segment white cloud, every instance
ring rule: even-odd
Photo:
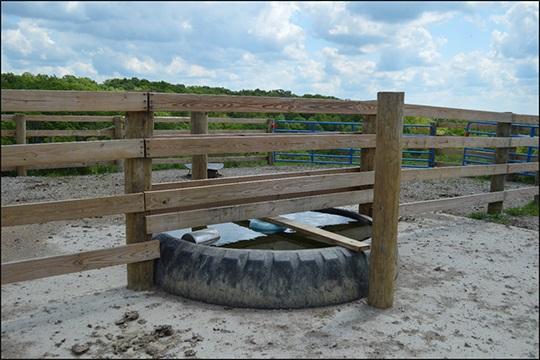
[[[492,33],[493,47],[500,55],[516,59],[534,56],[538,57],[539,43],[539,6],[538,2],[530,2],[526,3],[516,3],[508,9],[504,15],[493,17],[494,21],[504,27],[504,30],[494,30]]]
[[[125,68],[139,74],[150,74],[157,70],[157,66],[156,62],[152,59],[141,60],[136,57],[125,57],[124,64]]]
[[[9,29],[2,32],[2,47],[6,46],[7,49],[17,52],[25,56],[27,56],[35,52],[41,52],[52,49],[55,43],[50,37],[46,29],[40,27],[34,22],[22,19],[17,25],[18,25],[17,29]]]
[[[284,89],[299,93],[319,93],[347,98],[374,99],[378,90],[401,90],[406,92],[407,101],[439,105],[534,113],[538,111],[538,5],[533,3],[488,4],[419,2],[400,4],[337,2],[212,3],[202,2],[173,3],[67,2],[48,3],[2,2],[2,71],[20,72],[24,71],[87,76],[100,80],[111,77],[137,77],[181,83],[225,87],[237,90],[243,88]],[[485,20],[478,26],[477,19]]]

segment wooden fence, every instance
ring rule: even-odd
[[[92,138],[100,138],[121,139],[125,138],[125,116],[75,115],[38,115],[16,114],[1,114],[1,122],[15,122],[15,129],[0,129],[0,137],[14,137],[17,144],[26,144],[28,138],[38,138],[69,136]],[[209,117],[208,122],[214,124],[233,124],[258,125],[264,127],[260,129],[210,129],[208,133],[215,134],[241,133],[246,134],[271,132],[271,120],[264,118],[233,118]],[[103,129],[49,130],[27,130],[27,122],[66,122],[89,123],[110,123],[111,125]],[[84,162],[67,164],[45,164],[13,168],[5,167],[3,171],[17,170],[17,175],[22,176],[27,175],[27,170],[78,167],[85,167],[100,164],[116,164],[122,170],[123,161]],[[253,155],[232,155],[211,156],[210,161],[221,162],[271,161],[271,157],[265,154]],[[191,117],[167,116],[155,117],[154,122],[171,124],[184,123],[190,123]],[[164,130],[156,129],[153,133],[155,137],[176,136],[190,134],[190,129],[182,129]],[[153,164],[184,164],[190,162],[191,158],[181,157],[156,159]]]
[[[94,161],[125,160],[125,194],[95,198],[65,200],[3,206],[1,211],[2,227],[126,213],[126,246],[2,264],[1,279],[3,284],[128,263],[128,288],[138,290],[153,287],[153,259],[159,258],[159,243],[151,239],[152,234],[169,230],[353,204],[362,204],[362,211],[373,209],[373,235],[371,248],[369,304],[383,309],[392,305],[394,282],[398,215],[447,209],[468,204],[490,203],[490,211],[500,211],[503,201],[517,195],[538,195],[538,186],[504,191],[505,174],[527,171],[538,171],[538,162],[513,164],[507,163],[507,149],[516,146],[535,146],[539,138],[512,138],[504,132],[512,122],[538,124],[538,116],[409,105],[403,103],[403,93],[378,93],[378,101],[354,101],[261,97],[213,96],[149,93],[102,93],[66,91],[24,91],[2,90],[1,102],[2,110],[12,112],[41,111],[126,111],[125,139],[80,142],[6,145],[2,146],[1,169]],[[151,184],[151,165],[156,159],[178,156],[194,156],[198,164],[204,164],[208,155],[226,153],[267,152],[285,150],[330,149],[352,147],[368,149],[363,167],[318,170]],[[191,121],[205,122],[209,111],[229,112],[326,113],[367,115],[371,122],[366,134],[223,134],[218,136],[210,134],[154,136],[154,111],[192,111]],[[423,169],[401,169],[401,148],[457,148],[466,146],[497,147],[497,164]],[[492,175],[491,192],[460,197],[399,204],[400,182],[481,175]],[[414,138],[401,136],[403,114],[455,119],[498,120],[498,138],[430,136]]]

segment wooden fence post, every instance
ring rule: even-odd
[[[123,139],[123,120],[122,116],[114,116],[113,118],[114,134],[114,139]],[[120,160],[116,160],[116,163],[118,171],[124,171],[124,160],[118,159]]]
[[[192,180],[204,179],[208,179],[208,154],[202,155],[192,155]],[[190,116],[191,126],[191,134],[208,134],[208,117],[206,112],[191,112],[191,118]],[[199,226],[191,228],[194,231],[207,228],[205,226]]]
[[[504,191],[506,178],[506,174],[502,174],[500,175],[493,175],[491,178],[490,192]],[[508,162],[510,148],[496,148],[495,153],[495,164],[504,164]],[[511,123],[505,122],[498,122],[496,129],[496,137],[511,137]],[[503,201],[496,201],[488,204],[487,212],[490,214],[501,214],[503,207]],[[512,118],[512,113],[508,113],[511,120]]]
[[[16,124],[15,134],[16,136],[16,144],[26,144],[26,122],[24,114],[15,114],[13,118]],[[21,166],[17,166],[16,169],[17,176],[26,176],[27,172],[26,168]]]
[[[192,155],[192,180],[207,179],[208,175],[208,154],[202,155]],[[191,112],[191,134],[208,134],[208,117],[206,112]]]
[[[375,149],[371,148],[362,148],[361,151],[360,167],[360,171],[370,171],[374,170]],[[376,119],[376,115],[365,115],[363,123],[363,134],[375,134],[377,124]],[[359,204],[359,213],[372,217],[373,213],[372,202],[367,204]],[[372,186],[365,186],[366,189],[372,188]]]
[[[372,306],[383,309],[393,306],[396,269],[397,251],[397,239],[399,208],[400,182],[402,154],[401,142],[403,127],[404,92],[379,92],[377,99],[377,119],[375,165],[375,175],[373,209],[373,231],[370,260],[368,303]]]
[[[133,158],[131,159],[126,159],[124,165],[125,187],[125,193],[133,193],[146,191],[151,189],[152,165],[152,158]],[[152,137],[154,124],[153,112],[150,111],[126,112],[126,139],[147,138]],[[153,260],[127,264],[127,273],[128,289],[137,290],[145,290],[150,289],[153,285]],[[151,235],[146,235],[145,216],[145,212],[138,213],[125,214],[126,228],[126,243],[129,244],[142,242],[151,240]]]
[[[269,133],[273,133],[274,124],[274,120],[272,119],[267,119],[267,127],[266,132]],[[274,165],[274,161],[273,152],[269,152],[268,155],[268,165]]]

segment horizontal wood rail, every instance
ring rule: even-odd
[[[275,134],[266,134],[262,136],[252,135],[192,136],[146,139],[146,154],[150,157],[157,157],[208,154],[240,152],[262,152],[284,150],[316,150],[352,147],[361,148],[375,148],[375,134],[356,134],[334,133],[330,134],[291,134],[287,135]],[[483,137],[428,136],[422,137],[409,137],[405,136],[401,139],[403,148],[455,148],[479,146],[496,148],[501,147],[538,146],[538,137],[499,137],[495,138]]]
[[[71,273],[96,269],[112,266],[132,263],[160,258],[159,245],[158,239],[151,241],[105,249],[82,252],[75,254],[65,255],[20,261],[1,264],[1,285],[16,282],[30,280]]]
[[[359,167],[353,167],[351,168],[339,168],[315,170],[308,170],[300,172],[285,172],[257,175],[247,175],[221,178],[173,182],[156,183],[152,184],[152,190],[159,190],[176,189],[212,185],[227,184],[260,180],[278,179],[305,176],[329,174],[337,174],[355,172],[359,171]]]
[[[497,164],[483,165],[452,166],[437,168],[415,169],[406,169],[402,170],[401,181],[403,182],[427,180],[437,180],[450,178],[494,175],[516,173],[527,171],[538,171],[539,167],[539,162],[531,162],[529,163]]]
[[[491,175],[509,173],[516,173],[524,171],[538,171],[538,162],[525,163],[489,165],[451,166],[440,168],[418,169],[403,169],[401,177],[403,181],[412,181],[434,179],[440,179],[456,177]],[[348,168],[341,168],[314,170],[309,170],[301,172],[286,172],[257,175],[249,175],[221,178],[174,182],[156,183],[152,184],[152,190],[158,190],[177,189],[224,184],[232,184],[262,180],[278,179],[329,174],[339,174],[357,172],[362,170],[358,167],[352,167]]]
[[[223,123],[246,124],[267,124],[268,120],[267,118],[242,118],[212,117],[208,117],[208,123]],[[159,116],[154,118],[155,123],[190,123],[190,117],[177,117],[169,116],[165,117],[163,116]]]
[[[143,193],[136,193],[132,194],[127,194],[95,198],[65,200],[46,202],[22,204],[2,206],[1,213],[2,227],[7,226],[49,222],[50,221],[65,220],[119,214],[141,212],[145,210],[144,197]]]
[[[374,172],[358,172],[358,168],[345,168],[308,171],[309,172],[295,172],[188,181],[173,183],[154,184],[151,191],[86,199],[75,199],[45,202],[9,205],[3,206],[1,210],[2,226],[11,226],[128,213],[167,209],[194,207],[204,208],[252,201],[275,200],[278,194],[280,198],[292,197],[296,194],[309,192],[310,195],[330,190],[337,190],[373,184]],[[539,166],[538,162],[509,164],[460,166],[424,169],[403,169],[401,177],[402,182],[513,173],[528,171],[538,171]]]
[[[211,203],[231,201],[238,199],[285,194],[330,190],[355,187],[373,183],[373,173],[344,173],[342,174],[333,174],[306,176],[278,179],[274,179],[195,187],[181,189],[150,191],[145,193],[145,202],[147,210],[152,210],[200,205]]]
[[[402,147],[419,149],[426,148],[452,148],[475,147],[488,147],[499,148],[525,146],[538,146],[539,141],[539,137],[472,137],[450,136],[434,136],[410,137],[404,136],[402,139]]]
[[[6,112],[57,111],[146,111],[148,94],[144,92],[100,92],[78,91],[60,91],[38,90],[7,90],[1,89],[1,109]]]
[[[364,101],[302,98],[261,97],[257,96],[204,95],[192,94],[129,92],[102,92],[31,90],[2,90],[1,101],[2,111],[11,112],[24,111],[169,111],[228,112],[296,113],[317,113],[367,115],[373,115],[377,113],[377,101]],[[418,116],[442,119],[494,121],[499,122],[534,124],[539,124],[539,117],[535,115],[514,114],[510,112],[496,112],[432,106],[413,104],[404,104],[404,116]],[[162,117],[160,121],[169,122],[168,117]]]
[[[24,115],[26,121],[37,122],[113,122],[115,116],[85,115],[43,115]],[[208,117],[208,123],[222,123],[245,124],[267,124],[269,119],[265,118],[242,118],[220,117]],[[190,123],[190,117],[169,116],[159,116],[154,118],[156,123]],[[1,121],[14,121],[14,114],[1,114]]]
[[[148,234],[177,229],[202,225],[215,224],[268,216],[274,216],[301,211],[315,210],[338,206],[370,202],[372,198],[372,190],[358,190],[310,196],[270,201],[202,209],[161,214],[146,216],[146,230]]]
[[[539,194],[539,188],[535,186],[533,187],[528,187],[503,191],[477,194],[457,197],[424,201],[400,204],[400,215],[405,215],[414,214],[459,208],[467,206],[479,205],[497,201],[502,201],[519,196],[528,195],[533,196]]]
[[[89,141],[83,142],[50,143],[17,145],[5,145],[1,147],[1,163],[2,169],[16,166],[39,165],[45,165],[55,163],[64,163],[85,162],[89,160],[95,161],[112,160],[144,157],[144,139],[127,139],[123,140]]]
[[[35,165],[24,167],[28,170],[33,170],[54,169],[73,168],[84,167],[88,167],[98,165],[113,165],[116,163],[113,161],[102,161],[100,162],[84,162],[78,163],[56,164],[49,164]],[[2,167],[2,171],[12,171],[16,169],[16,167]]]
[[[209,224],[214,224],[260,217],[269,217],[282,214],[354,204],[371,203],[373,199],[373,193],[371,189],[367,190],[352,191],[278,200],[192,210],[147,216],[147,233],[155,233],[177,229]],[[500,201],[520,195],[536,195],[539,191],[538,187],[529,187],[525,188],[504,191],[463,196],[454,198],[433,200],[400,204],[400,215],[451,209],[457,207]]]
[[[114,134],[114,129],[106,128],[107,129],[89,130],[26,130],[26,138],[35,137],[43,137],[66,136],[94,137],[95,136],[112,137]],[[15,136],[16,134],[15,130],[1,130],[0,133],[1,136]]]
[[[266,161],[268,156],[223,156],[221,157],[209,157],[208,160],[210,162],[237,162],[258,161]],[[192,158],[188,157],[181,158],[159,158],[153,159],[152,163],[153,165],[162,164],[183,164],[192,162]]]
[[[266,133],[266,129],[211,129],[207,132],[210,134],[221,134],[234,133],[249,134]],[[182,134],[188,134],[192,135],[189,130],[154,130],[154,137],[159,136],[172,136]],[[200,136],[204,135],[205,136],[209,136],[206,134],[201,134]]]
[[[148,157],[160,157],[190,155],[256,152],[265,152],[283,150],[308,150],[329,149],[353,147],[375,147],[375,135],[339,134],[327,135],[323,134],[311,135],[300,134],[292,135],[267,134],[263,136],[240,136],[236,135],[215,137],[209,136],[166,138],[154,138],[146,140],[146,153]]]
[[[106,116],[84,115],[24,115],[24,119],[27,121],[38,122],[112,122],[115,116]],[[13,121],[14,114],[1,114],[1,121]]]
[[[212,95],[179,94],[167,93],[150,93],[150,110],[155,111],[183,111],[206,112],[252,112],[275,113],[316,113],[339,114],[371,114],[376,112],[376,103],[368,101],[332,100],[328,99],[294,98],[246,96]]]

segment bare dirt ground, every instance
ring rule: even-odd
[[[400,268],[394,308],[383,311],[372,309],[362,300],[337,306],[299,310],[270,311],[226,308],[183,299],[160,291],[134,292],[125,289],[125,266],[120,266],[2,286],[1,325],[2,358],[53,357],[73,357],[72,347],[78,344],[81,357],[203,357],[225,358],[240,357],[321,357],[524,357],[539,358],[538,219],[527,219],[524,225],[530,229],[483,222],[448,214],[432,214],[400,221]],[[116,246],[124,243],[123,215],[99,218],[2,228],[2,262]],[[2,178],[2,204],[109,195],[123,193],[123,174],[108,174],[99,176]],[[402,202],[414,201],[489,191],[489,182],[472,179],[458,179],[445,181],[409,183],[402,187]],[[181,180],[184,170],[169,170],[153,172],[155,182]],[[276,171],[271,167],[222,170],[225,176]],[[524,197],[506,206],[520,206],[532,200]],[[138,311],[124,322],[119,321],[128,311]],[[467,214],[480,209],[459,209],[455,214]],[[278,169],[291,172],[305,167]],[[524,185],[510,183],[508,189]]]

